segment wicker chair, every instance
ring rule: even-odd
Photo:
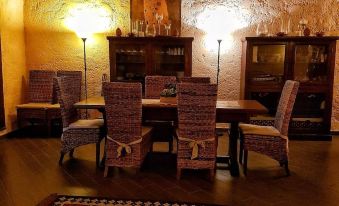
[[[80,71],[63,71],[59,70],[58,72],[57,70],[57,77],[62,77],[69,76],[73,77],[74,82],[71,84],[73,84],[75,89],[74,91],[74,95],[77,97],[79,102],[81,98],[81,90],[82,76],[82,72]],[[60,105],[58,104],[56,104],[60,106],[53,108],[48,108],[46,112],[48,114],[46,115],[47,121],[52,122],[55,120],[61,120],[61,112]],[[58,103],[59,102],[57,96],[55,87],[54,85],[53,94],[53,101],[54,103]]]
[[[48,109],[58,109],[60,105],[52,104],[53,98],[52,99],[53,93],[53,79],[56,75],[54,71],[38,70],[31,70],[29,74],[29,88],[28,93],[29,103],[25,104],[17,105],[17,114],[18,128],[22,128],[23,124],[27,120],[32,123],[38,120],[48,127],[48,136],[51,132],[51,119],[47,118],[49,113],[47,113]]]
[[[151,137],[152,127],[142,127],[142,87],[141,83],[104,82],[103,85],[105,104],[107,130],[106,153],[105,168],[104,177],[107,177],[109,166],[121,167],[129,167],[140,168],[141,165],[151,147]]]
[[[63,131],[61,139],[61,153],[59,161],[61,165],[65,154],[69,152],[71,157],[73,157],[73,153],[75,148],[83,145],[94,143],[96,144],[96,163],[99,167],[100,149],[100,142],[104,135],[104,127],[103,129],[104,121],[98,119],[88,120],[82,120],[78,118],[78,114],[76,108],[72,105],[79,101],[79,94],[80,94],[78,85],[76,82],[77,77],[71,76],[67,76],[63,77],[54,78],[54,82],[60,105],[61,109],[62,120],[63,126]]]
[[[291,116],[299,85],[299,82],[288,80],[285,84],[281,95],[275,118],[274,126],[263,126],[248,124],[239,124],[240,132],[240,154],[239,158],[244,167],[244,174],[247,175],[247,169],[248,151],[254,151],[259,153],[264,154],[276,160],[280,163],[280,166],[285,166],[285,169],[288,176],[290,174],[288,166],[288,129]]]
[[[177,85],[178,105],[178,130],[177,134],[178,138],[177,165],[177,179],[180,179],[182,169],[210,169],[210,176],[211,180],[214,180],[216,159],[217,143],[217,139],[215,133],[216,107],[217,95],[217,85],[205,84],[199,84],[181,83]]]
[[[179,82],[183,83],[187,82],[185,83],[205,83],[209,84],[210,82],[210,77],[183,77],[179,79]]]
[[[175,131],[174,122],[170,121],[159,121],[151,120],[153,121],[148,121],[144,124],[148,124],[154,127],[154,128],[152,136],[153,142],[168,142],[169,148],[169,152],[172,152],[173,148],[173,138],[175,134]],[[145,98],[148,99],[158,99],[160,98],[160,94],[163,90],[165,88],[166,84],[176,84],[176,77],[174,76],[146,76],[145,79]]]

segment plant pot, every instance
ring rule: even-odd
[[[175,97],[162,97],[161,95],[160,100],[160,102],[163,103],[173,104],[177,104],[177,98]]]

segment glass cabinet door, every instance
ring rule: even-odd
[[[295,48],[294,71],[293,75],[295,80],[302,82],[326,82],[328,79],[327,75],[328,75],[327,59],[328,53],[328,49],[326,45],[296,45]]]
[[[155,73],[158,75],[175,76],[179,78],[184,76],[185,64],[185,50],[184,45],[160,45],[156,47],[155,48],[155,53],[154,51],[155,59]]]
[[[122,81],[126,80],[139,81],[143,82],[146,74],[146,64],[145,45],[141,44],[138,44],[134,45],[118,45],[115,51],[116,63],[116,80],[120,80]]]
[[[249,64],[249,70],[247,79],[254,83],[283,83],[284,79],[285,57],[286,45],[282,44],[270,44],[268,45],[264,44],[254,44],[250,54],[251,58]]]

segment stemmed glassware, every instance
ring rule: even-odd
[[[164,24],[164,27],[166,31],[166,35],[169,36],[170,36],[171,24],[170,22],[166,24]]]
[[[163,19],[163,14],[160,14],[156,13],[155,16],[156,19],[158,24],[158,35],[160,35],[161,26],[161,22]]]

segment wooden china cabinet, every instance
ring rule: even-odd
[[[110,81],[139,81],[143,83],[146,75],[169,75],[178,77],[191,76],[192,70],[192,45],[193,37],[173,37],[169,36],[149,37],[118,37],[108,36],[109,46],[110,74]]]
[[[282,88],[286,80],[295,80],[300,82],[300,85],[290,124],[289,137],[331,139],[330,130],[335,62],[336,42],[339,37],[247,37],[244,43],[243,65],[245,70],[244,87],[244,95],[246,99],[254,99],[259,101],[269,109],[269,114],[265,116],[257,116],[251,118],[251,122],[256,124],[271,125],[276,111]]]

